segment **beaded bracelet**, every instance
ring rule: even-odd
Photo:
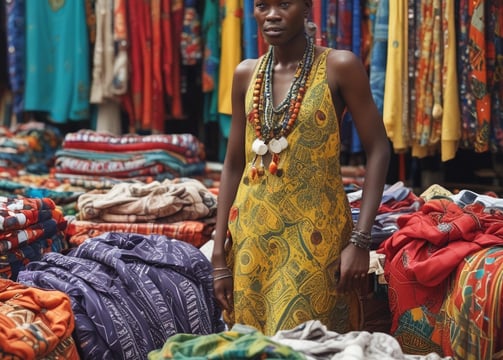
[[[232,277],[232,274],[224,274],[226,275],[221,275],[216,277],[215,276],[213,280],[216,281],[223,279]]]

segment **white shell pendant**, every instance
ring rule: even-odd
[[[269,150],[272,153],[277,154],[281,153],[282,149],[282,146],[279,140],[273,138],[273,139],[270,140],[268,144]]]
[[[281,146],[281,151],[285,150],[288,146],[288,142],[286,138],[283,136],[278,139],[278,140]]]
[[[260,139],[256,138],[258,139],[255,139],[252,145],[252,151],[256,154],[260,156],[267,154],[268,148],[264,141]]]

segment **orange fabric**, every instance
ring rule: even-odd
[[[162,67],[164,75],[164,83],[165,91],[168,96],[173,96],[173,85],[170,80],[172,77],[173,53],[173,44],[171,40],[172,39],[171,22],[171,0],[162,0],[161,11],[161,20],[162,36],[164,40],[162,50]]]
[[[138,128],[142,117],[142,105],[143,101],[142,86],[142,73],[143,75],[140,35],[140,14],[139,1],[127,1],[128,9],[127,8],[128,23],[128,28],[131,30],[128,37],[129,41],[129,56],[131,63],[131,76],[129,92],[129,96],[125,98],[125,102],[126,108],[129,108],[133,115],[130,119],[130,132],[134,133],[136,128]]]
[[[146,130],[151,128],[152,122],[152,45],[152,27],[151,10],[150,2],[139,1],[140,16],[141,20],[138,30],[140,32],[141,52],[143,64],[143,104],[141,122],[141,128]]]
[[[69,222],[66,234],[67,234],[69,243],[75,246],[82,244],[85,240],[102,235],[107,232],[131,232],[148,235],[151,234],[159,234],[185,242],[199,248],[211,239],[211,235],[214,229],[214,223],[188,220],[170,223],[157,223],[153,222],[145,223],[115,223],[111,222],[101,223],[92,221],[80,220],[73,220]]]
[[[182,118],[183,114],[181,84],[181,52],[180,47],[181,35],[183,24],[184,7],[183,0],[171,0],[171,25],[173,48],[172,46],[173,54],[173,67],[172,78],[173,88],[171,110],[172,116],[177,119]]]
[[[71,335],[74,329],[74,318],[69,297],[61,291],[47,290],[30,287],[8,280],[0,279],[0,358],[5,359],[37,359],[43,357],[70,359],[80,359],[76,347]]]

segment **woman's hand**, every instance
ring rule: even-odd
[[[213,271],[214,291],[215,296],[221,308],[231,313],[233,306],[233,280],[232,273],[230,269],[226,267],[215,267]]]
[[[342,251],[340,259],[340,266],[338,275],[337,288],[338,292],[348,292],[352,290],[366,291],[367,282],[367,278],[369,267],[370,255],[368,250],[356,246],[350,243]]]

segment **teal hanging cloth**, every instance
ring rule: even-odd
[[[65,123],[71,120],[84,120],[89,118],[90,75],[89,44],[87,29],[85,4],[83,0],[77,1],[52,1],[26,0],[26,69],[24,102],[25,110],[46,112],[55,123]]]

